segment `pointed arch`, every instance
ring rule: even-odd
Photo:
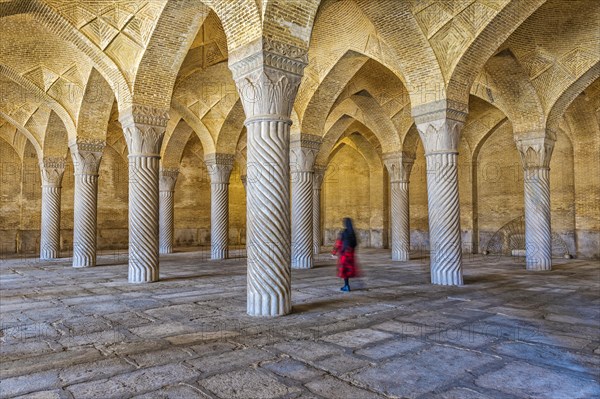
[[[92,68],[86,87],[78,115],[77,130],[77,136],[83,138],[106,140],[108,125],[115,99],[114,94],[108,83],[96,69]]]

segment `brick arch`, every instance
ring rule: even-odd
[[[221,153],[234,154],[239,141],[240,140],[244,124],[246,118],[241,100],[238,99],[227,115],[219,131],[216,142],[216,152]]]
[[[11,125],[21,134],[26,138],[28,142],[30,142],[34,149],[36,153],[39,160],[43,159],[43,152],[41,143],[37,139],[27,128],[15,120],[9,115],[0,110],[0,117],[4,119],[7,123]],[[21,156],[22,159],[22,153]]]
[[[349,115],[342,115],[328,130],[325,135],[315,162],[318,165],[324,165],[328,163],[329,155],[332,150],[343,136],[357,132],[358,132],[371,142],[372,146],[380,152],[382,147],[379,139],[370,128],[366,126],[360,121]]]
[[[490,57],[496,52],[500,44],[507,40],[512,33],[531,15],[547,1],[545,0],[521,0],[507,2],[479,32],[472,41],[470,41],[459,57],[451,62],[446,73],[446,98],[467,105],[471,88],[477,76]]]
[[[61,118],[53,111],[51,111],[48,120],[44,137],[43,148],[43,152],[44,156],[57,157],[66,157],[68,149],[68,145],[69,137],[65,126]]]
[[[77,137],[106,140],[108,125],[115,100],[114,94],[110,86],[99,72],[94,68],[92,68],[86,87],[78,115],[77,128]]]
[[[262,4],[262,20],[263,34],[272,39],[304,49],[308,48],[308,44],[310,39],[315,17],[320,4],[322,0],[304,0],[300,2],[285,0],[264,0]]]
[[[168,1],[162,11],[138,66],[133,87],[133,103],[160,109],[169,109],[176,78],[185,57],[202,24],[210,12],[210,8],[201,2],[189,0],[185,1]]]
[[[600,62],[597,62],[576,80],[570,84],[562,94],[554,103],[550,109],[547,119],[547,127],[551,130],[557,131],[559,123],[570,104],[588,87],[600,78]]]
[[[205,152],[206,153],[211,153],[215,152],[215,145],[212,137],[209,131],[199,118],[195,115],[184,105],[174,98],[171,101],[171,108],[177,112],[186,122],[191,127],[198,137]]]
[[[169,168],[176,168],[180,165],[184,150],[187,143],[192,135],[192,128],[183,119],[179,119],[175,127],[163,144],[163,151],[161,155],[161,159],[162,167]]]
[[[125,78],[123,73],[113,60],[97,47],[82,33],[78,30],[58,12],[40,0],[23,1],[21,0],[12,0],[0,4],[0,18],[20,14],[30,14],[47,29],[67,42],[73,43],[78,50],[84,55],[90,59],[95,67],[103,76],[110,85],[120,106],[131,104],[131,92],[129,84]]]
[[[71,115],[66,111],[64,107],[53,98],[25,77],[23,77],[16,71],[12,68],[8,66],[0,64],[0,74],[5,76],[17,84],[26,91],[32,97],[41,103],[45,104],[61,118],[66,129],[67,133],[69,139],[75,139],[77,133],[74,121]]]

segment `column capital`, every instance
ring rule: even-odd
[[[234,165],[235,158],[235,154],[217,153],[213,153],[205,155],[205,163],[212,183],[229,183],[230,175]]]
[[[290,164],[291,172],[313,172],[314,163],[318,154],[322,140],[320,136],[305,134],[297,135],[291,138],[290,145]]]
[[[383,161],[390,177],[390,182],[409,182],[411,172],[414,161],[414,155],[404,152],[395,152],[393,153],[389,153],[383,154]]]
[[[179,173],[179,168],[161,168],[159,172],[159,191],[170,192],[174,191],[175,186]]]
[[[98,175],[99,167],[104,148],[106,145],[106,141],[98,139],[83,138],[79,138],[74,142],[69,145],[75,170],[75,174],[82,175]]]
[[[463,121],[447,118],[432,120],[416,124],[417,129],[423,143],[426,155],[438,153],[458,153],[458,148],[460,140],[460,133],[464,125]]]
[[[453,100],[447,99],[437,101],[419,105],[412,108],[412,115],[417,125],[440,120],[450,119],[455,121],[464,123],[466,120],[468,112],[468,104]]]
[[[314,165],[313,170],[313,189],[319,190],[321,189],[324,178],[326,171],[326,166],[320,165],[316,164],[318,165]]]
[[[553,151],[555,140],[549,137],[545,133],[537,134],[541,132],[533,132],[526,134],[521,134],[514,139],[521,158],[522,164],[525,170],[531,169],[542,168],[548,169]]]
[[[129,156],[147,156],[160,157],[160,150],[168,121],[169,115],[167,110],[144,106],[134,104],[122,112],[119,119],[124,131],[129,152]]]
[[[229,63],[247,118],[247,123],[254,120],[271,119],[275,115],[291,124],[290,116],[292,108],[307,60],[307,50],[264,37],[230,52]]]
[[[61,157],[44,157],[40,164],[39,163],[43,187],[44,186],[57,187],[61,187],[62,179],[64,174],[65,168],[65,159]]]

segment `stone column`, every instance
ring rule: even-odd
[[[134,105],[122,113],[120,120],[125,134],[129,152],[129,283],[141,283],[159,281],[159,251],[158,238],[159,216],[159,170],[160,150],[168,119],[168,112],[144,106]]]
[[[65,168],[65,159],[58,157],[44,157],[40,165],[42,184],[41,219],[40,244],[40,259],[46,260],[59,258],[60,254],[60,242],[61,186]]]
[[[526,255],[526,270],[551,270],[552,262],[552,244],[551,221],[549,164],[554,146],[554,140],[546,137],[517,137],[515,141],[520,154],[524,170],[525,227]]]
[[[322,242],[321,231],[321,189],[326,169],[324,166],[315,165],[313,175],[313,202],[312,206],[313,228],[313,254],[319,256]]]
[[[174,192],[175,186],[179,172],[178,168],[161,168],[159,174],[159,254],[168,254],[173,252],[174,224]]]
[[[319,149],[321,140],[318,136],[304,134],[291,140],[290,159],[290,165],[292,189],[292,222],[291,226],[292,232],[292,251],[291,264],[292,268],[304,269],[313,267],[313,167],[315,159]]]
[[[389,174],[390,180],[391,210],[391,233],[392,261],[407,261],[411,258],[409,254],[410,248],[410,229],[409,206],[409,179],[414,159],[415,158],[407,154],[398,153],[384,154],[384,162]]]
[[[97,208],[98,186],[98,172],[103,150],[106,144],[103,140],[85,139],[79,139],[70,146],[75,171],[74,202],[73,258],[73,267],[88,267],[96,265],[97,240]]]
[[[291,111],[307,58],[306,50],[264,38],[230,54],[230,67],[233,73],[246,116],[247,138],[247,215],[248,296],[247,313],[254,316],[277,316],[291,312],[290,219],[290,171],[289,167]]]
[[[427,181],[429,224],[430,254],[431,282],[435,284],[446,285],[463,285],[459,197],[458,188],[458,171],[457,167],[460,132],[466,118],[467,106],[463,105],[460,111],[446,109],[429,112],[424,115],[415,116],[415,122],[424,146],[427,166]]]
[[[234,163],[234,155],[228,154],[219,154],[215,153],[206,155],[205,160],[211,182],[211,260],[228,259],[229,229],[229,182]]]

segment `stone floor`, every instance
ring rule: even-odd
[[[0,397],[40,398],[342,398],[346,399],[387,398],[589,398],[600,397],[600,266],[594,261],[556,259],[553,272],[525,272],[522,260],[477,256],[464,258],[465,287],[445,287],[428,285],[428,259],[422,256],[406,264],[390,262],[386,251],[364,250],[359,253],[364,275],[349,294],[340,292],[333,261],[323,253],[315,269],[293,271],[293,315],[275,319],[252,318],[245,314],[245,259],[209,262],[206,252],[183,251],[161,258],[161,282],[145,285],[127,284],[126,256],[121,253],[101,255],[98,268],[72,269],[69,259],[42,263],[33,259],[5,259],[0,262],[1,301],[0,364]]]

